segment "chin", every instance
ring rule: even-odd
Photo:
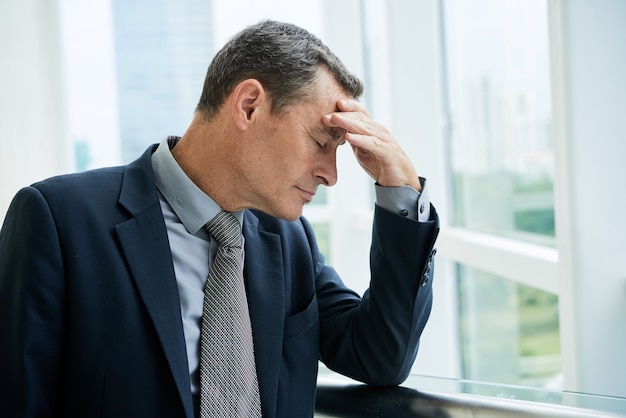
[[[298,214],[294,214],[282,216],[277,216],[277,217],[289,222],[295,221],[301,217],[302,216],[302,212],[301,210]]]
[[[283,220],[291,222],[296,220],[300,218],[302,215],[303,211],[303,207],[298,208],[300,209],[295,209],[292,211],[281,211],[272,215]]]
[[[260,205],[254,208],[259,210],[271,216],[290,222],[294,221],[298,219],[302,216],[304,204],[295,204],[292,206],[275,204],[273,205],[267,205],[264,207]]]

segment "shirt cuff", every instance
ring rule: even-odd
[[[409,186],[392,187],[388,187],[377,185],[375,186],[376,200],[376,204],[381,207],[400,216],[415,220],[419,222],[427,222],[430,217],[430,202],[428,188],[426,179],[420,177],[420,181],[422,186],[422,193]]]

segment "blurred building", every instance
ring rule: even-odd
[[[127,163],[142,153],[149,144],[158,142],[168,135],[181,135],[191,120],[201,90],[206,69],[214,54],[213,31],[212,2],[204,0],[190,0],[182,2],[177,0],[112,0],[118,103],[122,161]]]

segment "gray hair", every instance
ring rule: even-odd
[[[202,113],[206,118],[210,118],[219,110],[226,98],[241,81],[248,79],[257,79],[268,92],[272,102],[272,113],[277,114],[300,99],[310,97],[319,65],[327,67],[340,86],[355,98],[359,98],[363,92],[362,82],[355,76],[349,72],[336,55],[318,38],[304,29],[292,24],[267,20],[246,28],[230,39],[220,51],[216,54],[207,70],[202,93],[196,111]]]

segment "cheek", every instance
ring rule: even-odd
[[[312,159],[312,152],[304,147],[285,147],[273,154],[273,164],[277,172],[276,174],[282,177],[288,177],[287,181],[292,181],[296,178],[302,177],[306,172],[308,167],[310,167]]]
[[[276,183],[292,183],[306,176],[307,171],[310,171],[319,149],[312,145],[305,139],[295,134],[290,136],[285,132],[277,131],[265,145],[266,146],[262,153],[258,156],[260,167],[263,167],[263,176],[269,176]]]

